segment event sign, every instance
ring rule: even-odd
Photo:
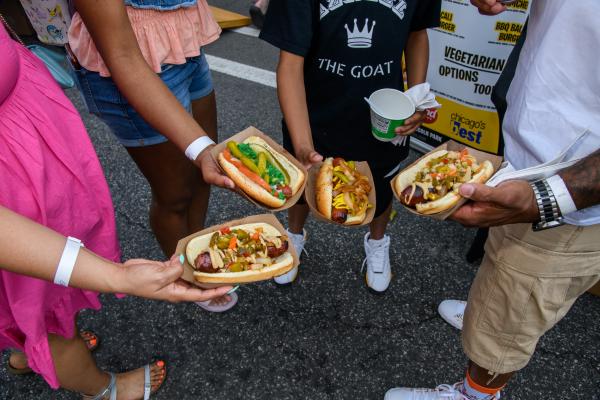
[[[500,143],[498,114],[491,100],[491,93],[523,28],[529,11],[530,0],[518,0],[508,5],[508,10],[496,16],[484,16],[467,0],[442,0],[441,23],[439,28],[429,30],[430,56],[427,79],[442,108],[428,111],[425,123],[413,136],[418,140],[430,146],[435,147],[450,139],[460,142],[477,149],[492,153],[498,153]]]

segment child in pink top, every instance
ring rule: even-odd
[[[204,0],[110,0],[101,2],[75,1],[76,11],[69,32],[69,43],[76,60],[72,60],[76,80],[90,112],[100,117],[111,129],[145,176],[151,188],[150,225],[165,255],[171,256],[179,239],[203,228],[209,197],[209,183],[234,184],[218,174],[215,164],[205,151],[191,163],[182,152],[197,137],[205,134],[217,141],[216,103],[210,72],[201,47],[219,38],[220,30]],[[222,311],[225,305],[221,300],[200,306],[210,311]],[[164,111],[178,101],[178,111],[174,113]],[[226,308],[235,305],[235,295]]]

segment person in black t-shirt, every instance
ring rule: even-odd
[[[388,176],[408,154],[409,146],[408,140],[401,146],[379,141],[371,133],[369,107],[363,98],[382,88],[405,89],[402,74],[402,55],[404,51],[409,88],[426,80],[429,50],[426,28],[439,26],[441,0],[389,0],[348,2],[341,0],[271,0],[260,38],[281,49],[277,72],[278,94],[284,118],[282,126],[284,147],[308,167],[329,156],[368,162],[372,171],[377,198],[375,217],[364,240],[366,256],[368,287],[380,293],[388,288],[391,278],[389,255],[390,238],[385,232],[391,209],[392,193]],[[298,204],[289,210],[289,235],[298,253],[302,252],[305,242],[304,225],[308,212],[307,204]],[[410,135],[421,124],[424,114],[418,111],[395,131],[400,135]],[[297,268],[275,279],[280,284],[290,283],[297,277]]]

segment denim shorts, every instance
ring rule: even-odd
[[[101,77],[99,73],[88,70],[84,68],[76,69],[71,66],[79,89],[83,97],[89,112],[96,115],[109,126],[121,144],[127,147],[141,147],[162,143],[169,140],[153,128],[141,117],[121,94],[110,77]],[[203,51],[199,56],[188,58],[185,64],[178,65],[168,64],[163,66],[159,76],[184,107],[191,113],[191,102],[208,95],[213,91],[213,85],[208,63]]]

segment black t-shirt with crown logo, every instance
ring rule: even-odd
[[[408,154],[408,146],[397,146],[376,140],[371,133],[369,107],[364,99],[380,88],[395,88],[403,91],[402,54],[410,33],[439,25],[441,0],[271,0],[260,38],[283,50],[304,57],[304,76],[310,123],[316,149],[330,155],[338,155],[348,159],[369,161],[372,166],[394,166]]]

